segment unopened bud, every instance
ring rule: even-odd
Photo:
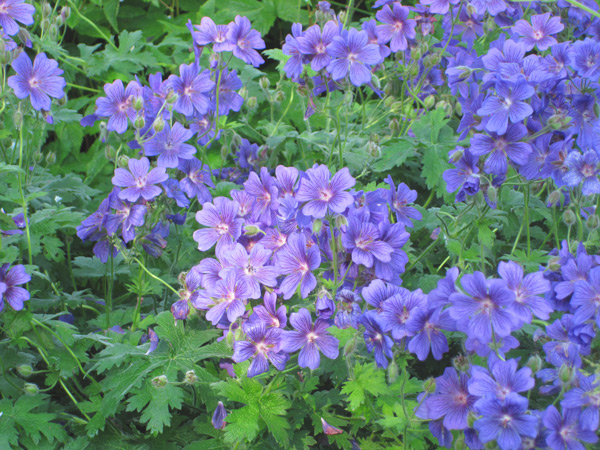
[[[132,105],[134,109],[134,110],[139,111],[143,108],[144,104],[142,97],[138,96],[136,96],[133,98]]]
[[[285,94],[283,91],[279,90],[275,92],[274,98],[274,102],[279,104],[280,103],[285,99]]]
[[[343,350],[343,354],[344,356],[348,356],[354,353],[357,347],[356,339],[352,338],[345,345]]]
[[[27,365],[23,364],[25,365],[18,365],[16,369],[18,373],[21,377],[26,378],[30,377],[33,373],[33,369],[31,365]]]
[[[394,117],[394,118],[391,119],[388,126],[390,130],[393,134],[397,134],[400,130],[400,125],[398,119]]]
[[[430,394],[435,392],[436,388],[436,382],[435,378],[431,377],[424,381],[424,391]]]
[[[436,105],[436,109],[443,109],[446,117],[450,116],[452,113],[452,107],[449,102],[445,101],[446,100],[442,100],[438,102],[437,101]]]
[[[372,85],[377,89],[380,89],[381,87],[380,81],[378,77],[374,74],[372,74],[371,81]]]
[[[597,229],[600,225],[600,220],[596,214],[591,214],[588,218],[586,222],[586,226],[591,230],[593,230]]]
[[[467,6],[467,12],[469,16],[474,16],[476,13],[477,15],[477,10],[475,6],[471,3],[468,3]]]
[[[268,90],[270,86],[270,82],[268,78],[264,76],[260,78],[259,82],[259,86],[264,90]]]
[[[429,95],[424,99],[424,103],[427,109],[431,109],[435,104],[435,96],[433,95]]]
[[[163,118],[159,115],[155,120],[153,126],[154,129],[157,133],[162,131],[163,130],[165,126],[165,122]]]
[[[99,124],[99,132],[100,138],[102,142],[105,142],[108,137],[108,131],[106,122],[102,121]]]
[[[256,108],[257,106],[257,98],[255,96],[248,98],[247,103],[247,105],[248,109],[252,110]]]
[[[238,92],[239,95],[245,100],[247,99],[248,95],[248,91],[246,87],[242,87]]]
[[[370,141],[369,141],[367,145],[367,150],[370,155],[374,158],[381,156],[381,152],[380,147],[376,142]]]
[[[254,225],[245,225],[244,228],[244,234],[248,236],[255,236],[260,233],[263,233],[263,231],[258,227]]]
[[[384,105],[386,108],[390,108],[391,104],[395,102],[395,98],[391,96],[388,96],[384,98]]]
[[[567,209],[564,213],[563,216],[563,220],[565,224],[569,227],[570,227],[575,224],[576,220],[576,217],[574,213],[571,209]]]
[[[168,383],[168,379],[165,375],[161,375],[161,376],[154,377],[152,380],[152,385],[156,388],[164,388]]]
[[[336,228],[341,229],[342,227],[346,227],[348,223],[348,221],[346,217],[340,214],[341,215],[337,215],[335,219],[335,224]]]
[[[44,158],[44,156],[42,152],[40,151],[36,151],[33,155],[33,160],[37,163],[41,163]]]
[[[526,366],[530,368],[533,374],[534,373],[535,374],[541,370],[543,362],[539,355],[535,354],[529,358],[526,364]]]
[[[493,186],[489,186],[487,192],[488,200],[489,198],[490,203],[495,204],[497,201],[497,189]]]
[[[26,395],[32,396],[37,394],[39,392],[39,388],[36,384],[30,383],[25,383],[23,387],[23,391],[24,391]]]
[[[338,19],[339,23],[345,23],[345,19],[347,14],[345,10],[341,10],[338,15]]]
[[[403,103],[398,101],[399,102],[393,102],[389,107],[389,109],[393,112],[398,112],[402,111]]]
[[[559,204],[561,198],[561,194],[559,190],[555,190],[550,193],[548,197],[547,202],[550,206],[555,206]]]
[[[121,154],[117,159],[117,166],[121,168],[126,168],[128,165],[129,158],[127,155]]]
[[[40,25],[42,29],[43,30],[48,30],[50,26],[50,22],[48,18],[43,18],[41,22],[40,21]]]
[[[58,99],[58,103],[60,106],[64,106],[68,102],[68,98],[67,94],[64,94],[63,96]]]
[[[470,364],[466,356],[462,355],[458,355],[458,356],[454,358],[452,362],[454,367],[459,371],[462,372],[466,372],[470,369]]]
[[[54,20],[54,25],[57,27],[61,27],[64,23],[64,19],[60,14],[56,16]]]
[[[228,347],[233,348],[233,345],[235,341],[235,339],[233,331],[230,329],[228,333],[226,334],[226,338],[225,340]]]
[[[185,375],[184,382],[187,384],[193,384],[197,382],[198,381],[198,377],[197,376],[193,370],[188,370]]]
[[[166,102],[169,104],[173,104],[177,101],[178,97],[178,95],[172,90],[170,90],[167,95],[166,98]]]
[[[423,66],[426,68],[432,68],[438,64],[439,64],[440,60],[440,55],[437,53],[430,53],[423,58]]]
[[[559,369],[558,374],[560,381],[566,384],[570,382],[572,378],[573,374],[573,370],[568,366],[564,363]]]
[[[323,224],[323,223],[321,219],[316,219],[313,221],[312,228],[313,233],[317,234],[321,231]]]
[[[43,3],[42,4],[42,18],[47,18],[51,15],[52,11],[52,8],[49,3],[45,2]]]
[[[560,271],[561,270],[560,259],[559,257],[552,257],[548,263],[548,266],[549,270],[556,272]]]
[[[140,129],[142,129],[145,125],[145,120],[143,116],[141,115],[139,116],[137,116],[134,122],[134,127],[139,130]]]
[[[21,109],[20,105],[19,107],[15,112],[13,116],[13,121],[16,128],[19,129],[22,127],[23,123],[23,114],[21,110]]]
[[[69,18],[71,14],[71,10],[70,7],[66,6],[64,6],[63,8],[62,6],[60,13],[62,17],[63,17],[65,21]]]
[[[395,361],[396,360],[392,360],[388,366],[387,373],[388,383],[392,383],[397,379],[399,372],[398,366]]]
[[[114,160],[116,153],[115,148],[110,145],[106,145],[104,149],[106,159],[110,161]]]
[[[456,163],[463,157],[465,149],[464,148],[459,146],[460,147],[456,147],[455,151],[450,155],[450,160],[449,162],[454,164]]]
[[[48,165],[52,165],[56,163],[56,153],[54,152],[49,152],[46,156],[46,162]]]

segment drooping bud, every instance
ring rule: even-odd
[[[374,74],[372,74],[371,81],[372,85],[376,88],[374,89],[380,89],[381,86],[379,78]]]
[[[39,388],[36,384],[32,383],[25,383],[23,387],[23,391],[24,391],[26,395],[32,396],[37,394],[39,392]]]
[[[357,345],[356,340],[357,339],[353,338],[349,340],[348,340],[344,347],[343,352],[344,357],[351,355],[355,352]]]
[[[431,109],[434,106],[435,102],[435,96],[431,94],[424,99],[424,103],[427,109]]]
[[[560,271],[561,270],[560,259],[559,257],[554,257],[549,260],[548,265],[549,270],[556,272]]]
[[[164,119],[159,115],[155,120],[153,126],[154,129],[157,133],[162,131],[164,129],[165,123]]]
[[[530,357],[525,365],[531,369],[532,373],[536,374],[542,368],[543,362],[540,356],[536,354]]]
[[[21,377],[26,378],[30,377],[33,373],[33,369],[31,365],[29,365],[23,364],[16,367],[17,372]]]
[[[64,20],[65,21],[69,18],[71,14],[71,10],[70,7],[66,6],[64,6],[63,8],[62,6],[60,13]]]
[[[52,11],[52,8],[49,3],[45,2],[41,4],[43,5],[42,6],[41,10],[42,14],[42,18],[47,18],[51,15]]]
[[[549,195],[547,200],[547,204],[550,206],[557,206],[559,203],[561,198],[561,194],[559,190],[553,190]]]
[[[56,163],[56,153],[54,152],[49,152],[46,156],[46,162],[48,165],[52,165]]]
[[[396,135],[400,130],[400,125],[398,119],[394,117],[394,118],[391,119],[388,126],[392,134]]]
[[[245,225],[244,228],[244,234],[251,237],[256,235],[260,233],[265,233],[260,228],[255,225]]]
[[[132,105],[134,109],[134,110],[139,111],[143,108],[144,104],[143,100],[141,96],[136,96],[133,98]]]
[[[156,388],[164,388],[168,383],[168,379],[165,375],[161,375],[161,376],[154,377],[152,380],[152,385]]]
[[[247,103],[247,105],[248,109],[252,110],[256,108],[257,106],[257,98],[253,96],[253,97],[248,98]]]
[[[115,156],[116,156],[116,152],[113,146],[109,145],[106,145],[104,150],[106,159],[110,161],[114,160]]]
[[[573,370],[568,365],[564,364],[559,368],[558,374],[560,381],[566,384],[570,382],[572,378],[573,374]]]
[[[285,98],[285,94],[283,91],[279,90],[278,89],[275,93],[274,98],[274,102],[278,104],[280,104]]]
[[[487,190],[488,200],[489,198],[490,203],[495,204],[497,201],[497,189],[493,186],[490,185]]]
[[[128,166],[129,157],[127,155],[121,154],[117,159],[117,166],[120,168],[124,168]]]
[[[268,78],[265,76],[264,76],[260,78],[259,82],[259,86],[264,90],[268,90],[270,86],[270,82]]]
[[[193,370],[190,370],[185,373],[184,382],[187,384],[194,384],[198,381],[198,377],[197,376]]]
[[[221,430],[225,428],[226,424],[225,420],[228,414],[222,402],[219,401],[211,420],[213,427],[218,430]]]
[[[139,116],[137,116],[134,122],[134,127],[139,130],[141,130],[145,125],[145,120],[143,116],[141,115]]]
[[[397,378],[399,373],[399,369],[397,364],[394,359],[388,364],[387,375],[388,383],[390,384],[394,382]]]
[[[459,146],[460,147],[456,147],[455,151],[451,154],[449,162],[454,164],[456,163],[463,157],[465,149],[464,148]]]
[[[313,221],[312,228],[313,233],[317,234],[321,231],[323,224],[323,223],[321,219],[316,219]]]
[[[343,433],[343,430],[342,430],[327,423],[322,417],[321,420],[323,431],[326,435],[337,435]]]
[[[367,150],[370,155],[374,158],[378,158],[381,154],[381,150],[379,144],[371,140],[370,140],[367,145]]]
[[[590,230],[594,230],[598,228],[600,225],[600,220],[596,214],[591,214],[586,221],[586,225]]]
[[[570,227],[576,223],[576,218],[575,214],[571,209],[567,209],[563,214],[563,220],[565,224],[569,227]]]

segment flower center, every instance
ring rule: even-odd
[[[403,30],[403,22],[397,21],[395,21],[393,27],[395,32],[399,32]]]
[[[229,231],[229,225],[225,223],[220,223],[215,227],[217,231],[220,235],[224,235],[228,233]]]
[[[315,333],[311,331],[306,335],[308,342],[313,343],[318,337]]]
[[[38,87],[41,81],[34,77],[33,77],[29,80],[29,84],[32,89]]]
[[[536,30],[533,32],[533,36],[535,40],[541,40],[544,36],[544,35],[540,30]]]
[[[586,178],[595,176],[595,169],[592,165],[588,164],[584,164],[581,170],[582,175]]]
[[[373,242],[373,238],[365,238],[361,236],[355,240],[355,246],[362,250],[366,251],[368,246]]]
[[[192,87],[193,86],[186,86],[183,92],[185,96],[190,96],[192,95],[194,91]]]
[[[244,272],[245,274],[250,276],[255,274],[256,273],[256,269],[250,264],[247,264],[245,268],[244,267]]]
[[[358,55],[353,53],[349,53],[347,57],[347,59],[351,62],[357,62],[358,60]]]
[[[326,53],[326,46],[321,42],[320,42],[316,45],[315,50],[315,52],[318,54],[322,54]]]
[[[258,353],[265,353],[268,351],[268,347],[264,342],[260,342],[255,345],[257,352]]]
[[[250,47],[250,45],[249,40],[241,38],[243,39],[238,39],[237,44],[240,49],[245,49]]]
[[[512,421],[512,417],[506,414],[501,417],[501,423],[502,427],[506,428],[510,423]]]
[[[143,176],[135,179],[135,186],[138,188],[142,188],[146,186],[147,182],[147,176]]]
[[[466,405],[467,403],[467,395],[463,393],[460,393],[454,396],[454,402],[457,404],[462,405]]]
[[[333,196],[333,194],[329,188],[324,188],[320,189],[319,189],[318,193],[319,195],[319,199],[326,202],[330,201]]]

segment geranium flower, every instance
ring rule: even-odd
[[[118,195],[121,199],[134,203],[141,197],[145,200],[152,200],[162,192],[161,188],[154,185],[168,180],[168,175],[163,167],[156,167],[149,171],[150,165],[148,158],[144,157],[138,160],[132,158],[128,160],[129,171],[123,168],[116,168],[112,180],[113,185],[126,188],[120,191]]]

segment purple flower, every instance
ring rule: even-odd
[[[596,443],[599,439],[594,431],[582,429],[579,417],[580,413],[578,409],[563,408],[563,414],[562,416],[552,404],[546,409],[543,419],[543,423],[549,432],[546,441],[547,445],[553,450],[585,450],[585,446],[578,441],[583,441],[589,443]]]
[[[158,166],[169,168],[176,168],[181,160],[187,160],[192,158],[196,152],[194,146],[184,143],[193,136],[193,132],[185,128],[177,121],[171,129],[167,123],[164,129],[155,135],[153,139],[144,144],[144,148],[146,156],[154,156],[159,155],[157,161]]]
[[[379,47],[380,55],[382,60],[391,54],[390,48],[382,42],[377,33],[377,23],[375,19],[371,19],[371,20],[363,22],[361,26],[363,30],[368,34],[368,40],[369,44],[377,45]]]
[[[413,334],[407,329],[406,325],[410,318],[421,308],[426,307],[427,301],[427,297],[419,288],[415,291],[411,292],[402,292],[391,297],[382,303],[382,307],[381,320],[386,330],[391,330],[392,336],[396,341]]]
[[[408,46],[407,38],[412,39],[416,37],[415,26],[416,28],[416,21],[408,18],[409,8],[402,6],[400,2],[393,2],[392,9],[386,4],[381,10],[376,13],[376,17],[378,21],[384,24],[377,27],[377,34],[382,44],[390,42],[390,48],[392,52],[396,52],[406,50]]]
[[[330,56],[335,59],[327,65],[327,71],[331,73],[332,79],[336,81],[346,77],[349,73],[352,84],[356,86],[371,82],[371,73],[367,65],[374,65],[379,63],[382,59],[377,45],[368,43],[368,36],[366,32],[357,30],[353,28],[343,36],[335,36],[332,42],[327,46],[327,50]]]
[[[484,274],[478,271],[473,274],[465,274],[461,280],[462,286],[470,296],[458,292],[451,295],[450,300],[453,304],[449,310],[451,315],[457,322],[457,328],[461,331],[465,332],[471,337],[477,337],[483,344],[492,341],[492,331],[501,338],[510,335],[514,320],[512,314],[503,308],[510,306],[515,300],[515,294],[506,288],[505,280],[486,280]]]
[[[359,319],[359,323],[365,327],[364,337],[367,350],[370,353],[374,351],[374,355],[377,366],[383,368],[387,368],[389,363],[387,358],[393,358],[392,348],[393,346],[393,342],[391,338],[385,334],[386,330],[384,322],[378,313],[373,310],[371,310],[364,313]]]
[[[178,179],[171,178],[162,183],[165,193],[167,197],[175,200],[178,207],[183,208],[187,208],[190,204],[189,200],[181,189]],[[182,220],[185,222],[185,219]]]
[[[24,288],[18,287],[18,285],[27,283],[31,280],[31,276],[27,274],[23,265],[15,265],[9,270],[10,264],[3,264],[0,268],[0,312],[4,309],[4,300],[10,305],[13,310],[18,311],[23,310],[24,302],[30,300],[30,293]]]
[[[14,89],[15,94],[19,99],[23,99],[29,96],[32,105],[35,110],[44,110],[49,111],[51,107],[51,101],[50,97],[58,98],[62,98],[64,94],[63,90],[66,85],[65,79],[59,75],[63,75],[63,70],[58,67],[58,63],[54,60],[48,59],[45,53],[38,54],[35,58],[33,63],[24,51],[12,63],[12,67],[17,74],[8,78],[7,82],[10,87]],[[0,4],[0,24],[3,16],[0,2]]]
[[[260,178],[255,172],[251,172],[247,180],[244,184],[245,191],[255,199],[254,206],[252,213],[252,217],[258,221],[264,222],[267,226],[273,222],[273,212],[277,210],[279,206],[278,198],[279,196],[275,181],[271,176],[266,167],[262,167],[260,173]]]
[[[280,371],[284,369],[289,356],[286,352],[281,350],[281,341],[283,330],[277,327],[267,328],[263,322],[259,322],[249,323],[247,322],[242,326],[248,341],[235,341],[234,348],[233,360],[238,363],[253,358],[248,370],[247,377],[253,377],[269,370],[269,361]]]
[[[125,243],[129,242],[135,238],[135,227],[144,225],[145,216],[147,209],[145,205],[135,204],[121,200],[118,195],[120,191],[117,187],[109,197],[110,208],[116,211],[111,214],[106,214],[103,224],[109,234],[117,233],[121,226],[121,234]]]
[[[599,80],[600,72],[600,43],[590,38],[587,38],[581,42],[581,40],[575,41],[571,47],[569,54],[572,66],[580,76],[587,78],[593,81]]]
[[[499,400],[495,398],[482,398],[475,403],[475,408],[483,417],[474,422],[474,428],[478,431],[480,440],[485,443],[495,439],[501,450],[511,450],[519,448],[522,443],[522,437],[526,437],[535,438],[537,434],[538,417],[526,413],[528,406],[528,400],[515,393],[509,393],[504,400]]]
[[[487,131],[495,132],[501,135],[505,133],[507,129],[509,118],[512,123],[517,123],[528,117],[532,114],[533,110],[530,105],[523,101],[531,97],[534,93],[534,88],[529,85],[524,77],[520,77],[515,83],[503,80],[496,82],[496,94],[490,96],[485,99],[481,107],[477,111],[478,115],[489,116],[486,126]]]
[[[283,54],[291,56],[290,57],[283,68],[287,76],[293,80],[298,80],[304,68],[303,65],[305,61],[305,56],[300,52],[299,47],[298,38],[303,35],[302,28],[302,24],[294,23],[292,26],[292,35],[287,34],[282,50]]]
[[[459,270],[457,267],[453,267],[447,270],[445,278],[438,281],[437,287],[428,293],[428,305],[433,308],[442,307],[450,303],[449,297],[456,292],[456,288],[455,283],[459,274]]]
[[[436,360],[440,360],[445,352],[449,349],[447,340],[442,330],[452,331],[455,326],[455,321],[450,316],[447,310],[443,311],[439,308],[430,308],[422,307],[415,310],[406,323],[406,329],[409,334],[413,336],[410,341],[408,347],[409,351],[416,354],[418,359],[423,361],[427,358],[430,348],[433,356]]]
[[[436,379],[436,388],[435,392],[425,399],[422,405],[416,412],[416,416],[421,418],[438,420],[443,417],[443,423],[444,427],[450,430],[456,429],[463,430],[468,427],[467,417],[473,406],[476,400],[475,396],[469,394],[467,386],[468,382],[468,376],[464,373],[458,374],[454,368],[450,367],[444,370],[444,374]]]
[[[249,322],[262,321],[266,327],[271,327],[284,328],[287,323],[287,318],[286,314],[287,308],[283,305],[277,308],[277,295],[272,292],[265,292],[263,305],[259,305],[253,308],[253,313],[250,317]]]
[[[508,289],[512,291],[515,296],[515,302],[511,304],[508,308],[518,320],[524,323],[531,323],[532,318],[532,314],[541,319],[546,320],[553,311],[552,307],[545,298],[539,296],[545,294],[551,290],[550,282],[544,278],[543,272],[536,272],[523,277],[523,268],[515,262],[499,262],[498,272],[502,279],[506,281]]]
[[[570,302],[575,309],[574,319],[576,323],[580,324],[594,317],[599,327],[600,325],[600,315],[598,311],[600,307],[600,267],[593,267],[588,273],[588,280],[582,280],[575,283],[573,295]]]
[[[487,10],[491,16],[495,16],[507,9],[507,6],[504,0],[473,0],[472,3],[475,7],[479,14],[484,14]]]
[[[525,20],[518,20],[512,28],[512,32],[522,36],[521,42],[525,45],[527,51],[532,50],[536,44],[539,51],[544,51],[558,42],[556,39],[550,35],[558,33],[565,28],[560,21],[560,17],[552,17],[550,12],[544,14],[531,16],[531,25]]]
[[[594,431],[598,430],[599,420],[600,394],[597,389],[600,383],[596,374],[586,376],[578,372],[577,380],[579,385],[565,393],[564,398],[561,402],[561,406],[565,409],[581,409],[579,420],[582,429]]]
[[[597,178],[600,173],[600,160],[596,152],[592,150],[588,150],[583,155],[577,151],[570,152],[565,160],[565,164],[570,170],[564,175],[563,180],[570,186],[576,186],[583,181],[582,186],[582,193],[585,195],[591,195],[600,193],[600,180]]]
[[[392,284],[386,283],[379,279],[375,279],[367,286],[362,289],[362,295],[366,302],[373,306],[376,310],[380,311],[382,310],[383,302],[395,295],[402,293],[404,289]]]
[[[241,236],[241,229],[244,219],[237,218],[238,208],[238,203],[224,197],[216,197],[212,203],[204,203],[202,210],[196,213],[196,221],[207,228],[196,230],[193,234],[193,238],[198,244],[199,251],[208,251],[213,245],[217,244],[217,254],[224,248],[233,244]]]
[[[158,196],[162,191],[156,184],[166,181],[168,177],[164,168],[160,167],[153,168],[149,173],[150,164],[148,158],[144,157],[138,160],[132,158],[128,160],[129,171],[122,168],[116,168],[112,180],[113,185],[127,188],[119,192],[118,196],[122,199],[134,203],[141,197],[146,200],[149,201]]]
[[[375,224],[371,223],[356,215],[353,215],[349,218],[346,232],[342,234],[342,243],[345,249],[352,254],[352,261],[358,265],[363,265],[369,268],[372,267],[375,259],[384,262],[391,262],[391,254],[394,249],[387,243],[379,239],[380,235],[378,227]]]
[[[236,92],[243,87],[242,81],[238,78],[236,70],[230,71],[224,68],[221,72],[217,72],[217,82],[214,84],[219,86],[218,103],[218,115],[228,115],[230,111],[238,112],[241,108],[244,100],[242,96]],[[216,111],[217,107],[217,95],[215,94],[211,99],[211,109]]]
[[[306,30],[303,35],[297,38],[298,48],[299,52],[304,55],[310,60],[312,69],[317,72],[326,67],[331,61],[331,57],[327,50],[328,45],[331,44],[334,38],[339,35],[339,25],[334,21],[328,21],[323,27],[322,33],[319,25],[313,25]]]
[[[317,218],[324,218],[327,212],[341,214],[352,204],[354,200],[351,194],[345,191],[355,185],[355,180],[350,174],[348,169],[344,168],[339,171],[332,177],[328,168],[324,164],[307,170],[306,176],[301,179],[299,188],[296,194],[296,200],[299,202],[308,202],[303,206],[302,211],[305,215]]]
[[[122,81],[118,79],[111,84],[108,83],[104,85],[104,90],[107,96],[96,99],[96,115],[103,117],[109,117],[107,125],[107,129],[121,134],[125,132],[128,126],[128,120],[135,121],[136,113],[132,105],[132,98],[140,93],[140,84],[136,81],[131,81],[125,89]]]
[[[233,55],[237,58],[256,67],[264,63],[264,59],[260,55],[255,49],[265,49],[265,44],[258,31],[251,29],[251,23],[247,18],[237,15],[234,20],[228,26],[227,37],[228,41],[234,44]]]
[[[217,325],[226,314],[228,322],[233,322],[245,313],[245,302],[248,298],[250,292],[246,282],[242,279],[238,277],[236,273],[230,271],[225,278],[217,282],[208,293],[201,291],[196,303],[201,307],[198,309],[209,309],[206,315],[206,319],[210,321],[213,325]]]
[[[343,430],[333,426],[328,423],[322,418],[321,417],[321,421],[323,432],[327,435],[337,435],[343,433]]]
[[[411,219],[418,220],[422,219],[421,213],[415,208],[407,205],[416,201],[417,193],[415,190],[411,190],[405,183],[400,183],[396,189],[394,182],[390,174],[385,181],[389,184],[390,188],[389,195],[389,202],[392,209],[396,214],[397,221],[409,227],[413,227],[413,223]]]
[[[336,309],[335,303],[334,303],[329,294],[325,291],[326,292],[320,292],[317,298],[315,305],[316,313],[317,317],[326,320],[330,318],[334,313]]]
[[[212,417],[211,422],[214,428],[218,430],[221,430],[225,428],[226,424],[225,420],[227,416],[227,412],[222,402],[220,400],[214,412]]]
[[[500,400],[504,400],[507,395],[511,393],[517,393],[529,391],[535,386],[535,381],[532,377],[532,370],[528,367],[524,367],[518,370],[517,360],[513,359],[506,361],[497,359],[490,362],[491,374],[485,369],[478,366],[474,366],[471,372],[471,378],[469,382],[469,392],[474,395],[480,397],[494,397]]]
[[[301,349],[298,359],[298,363],[300,367],[307,367],[313,370],[318,369],[320,362],[320,350],[327,358],[336,359],[339,354],[339,341],[328,333],[327,330],[329,323],[322,319],[316,319],[313,325],[309,311],[302,307],[298,312],[290,314],[290,322],[296,331],[285,331],[283,334],[281,348],[289,354]]]
[[[186,320],[189,315],[190,311],[189,302],[186,300],[179,300],[173,303],[171,307],[171,311],[175,320]]]
[[[312,271],[320,267],[321,259],[318,246],[314,245],[307,247],[306,238],[304,234],[294,233],[288,237],[287,242],[277,254],[277,266],[280,270],[280,274],[287,275],[280,285],[280,289],[285,299],[289,299],[295,293],[298,286],[300,285],[301,298],[306,298],[311,291],[316,287],[316,279]]]
[[[189,159],[180,159],[178,168],[187,175],[180,182],[180,187],[187,195],[190,199],[196,197],[200,203],[210,202],[212,200],[212,196],[207,186],[214,188],[214,184],[211,178],[209,166],[203,165],[197,158],[191,158]]]
[[[168,77],[168,85],[178,96],[174,106],[175,111],[190,117],[196,112],[203,116],[208,112],[210,105],[209,94],[214,89],[215,84],[206,72],[199,73],[199,66],[195,63],[187,65],[183,64],[179,66],[180,76],[172,75]]]
[[[241,244],[236,244],[223,255],[222,259],[226,264],[230,266],[223,269],[220,274],[223,278],[229,271],[234,271],[238,277],[244,279],[248,286],[249,290],[249,297],[255,299],[259,298],[261,294],[260,284],[274,288],[277,284],[278,269],[274,266],[266,265],[272,255],[272,251],[264,248],[259,242],[253,246],[249,254]]]
[[[479,190],[479,176],[475,175],[479,173],[479,168],[477,165],[479,158],[475,156],[467,149],[463,149],[464,152],[461,158],[455,163],[456,169],[448,169],[443,174],[443,178],[447,185],[446,188],[449,193],[459,190],[456,196],[456,201],[461,202],[465,200],[467,195],[472,196],[476,194]]]
[[[212,48],[214,52],[232,51],[235,45],[227,40],[228,25],[216,25],[212,19],[208,17],[202,17],[200,25],[194,25],[194,28],[198,31],[192,31],[192,36],[196,44],[202,47],[213,43]]]
[[[18,21],[25,25],[34,25],[33,15],[35,12],[35,6],[24,3],[23,0],[0,0],[0,25],[8,36],[15,36],[19,31],[19,27],[16,21]]]
[[[461,0],[420,0],[421,5],[429,5],[430,7],[429,9],[430,13],[439,14],[446,14],[449,10],[450,4],[456,5]]]
[[[528,134],[527,128],[521,124],[509,124],[504,135],[499,135],[492,132],[490,136],[483,134],[475,134],[471,139],[471,153],[476,156],[480,156],[490,154],[485,163],[484,168],[487,173],[498,175],[505,175],[508,169],[506,158],[518,165],[522,165],[527,163],[532,150],[531,146],[526,142],[518,142]]]

